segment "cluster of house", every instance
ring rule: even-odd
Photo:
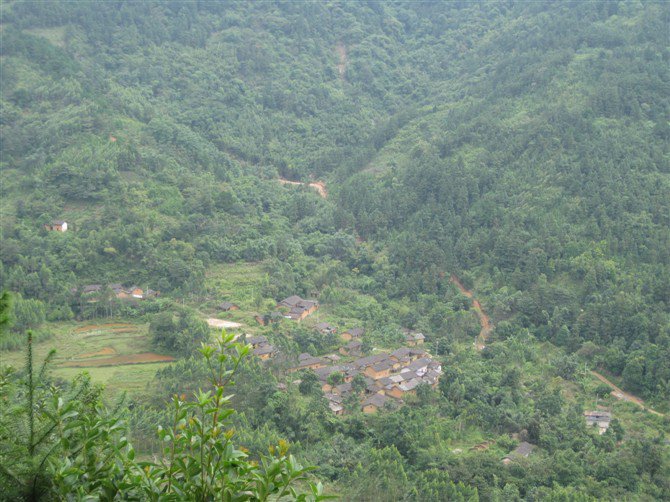
[[[262,360],[266,360],[276,356],[277,350],[274,346],[270,344],[265,336],[255,336],[247,335],[246,339],[246,343],[251,345],[253,354],[258,357]]]
[[[133,286],[128,288],[119,283],[115,283],[108,286],[116,298],[121,299],[139,299],[141,300],[158,297],[160,293],[149,288],[145,290],[137,286]],[[88,303],[94,303],[98,301],[100,294],[104,291],[105,287],[100,284],[84,285],[81,290],[81,294],[86,297]],[[76,293],[78,289],[74,288],[71,292]]]
[[[348,396],[357,391],[352,384],[355,378],[360,375],[361,389],[364,395],[361,404],[362,410],[366,413],[372,413],[381,409],[388,403],[402,404],[402,398],[407,395],[413,395],[421,384],[425,384],[434,388],[437,384],[442,371],[440,363],[433,360],[427,352],[418,348],[403,347],[391,353],[382,353],[359,358],[349,362],[342,362],[340,356],[334,354],[322,357],[315,357],[305,353],[300,355],[298,363],[291,371],[313,369],[321,383],[321,389],[328,401],[330,409],[336,414],[344,414],[343,402]],[[332,378],[336,373],[338,378]]]

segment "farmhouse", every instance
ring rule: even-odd
[[[315,329],[321,333],[322,334],[335,334],[337,330],[338,329],[334,326],[326,322],[322,322],[315,325]]]
[[[520,443],[518,447],[503,458],[502,462],[506,465],[512,462],[512,460],[520,458],[527,458],[532,452],[536,446],[525,441]]]
[[[362,409],[364,413],[374,413],[378,411],[384,407],[391,399],[380,393],[376,393],[371,396],[365,400],[362,404]]]
[[[362,342],[357,340],[353,340],[344,346],[339,348],[339,352],[343,355],[352,355],[356,356],[361,355],[362,351]]]
[[[62,220],[56,220],[49,224],[44,225],[45,229],[49,231],[66,232],[68,228],[68,225],[66,221]]]
[[[269,344],[265,344],[259,346],[253,350],[253,354],[260,358],[262,360],[266,360],[271,358],[275,355],[277,351],[275,347]]]
[[[224,302],[223,302],[218,306],[219,310],[226,312],[231,311],[239,310],[239,307],[233,303],[226,301]]]
[[[308,353],[304,353],[299,355],[298,360],[298,365],[295,367],[288,370],[289,372],[293,372],[308,369],[316,370],[322,368],[326,366],[326,362],[321,358],[312,356]]]
[[[276,311],[263,315],[255,315],[255,319],[260,325],[265,326],[275,323],[280,322],[283,316],[280,312]]]
[[[364,333],[364,329],[359,327],[355,327],[357,328],[352,328],[347,330],[341,334],[341,338],[345,341],[349,341],[353,339],[358,339],[362,337]]]
[[[246,342],[251,345],[252,345],[253,348],[257,348],[261,346],[269,344],[268,343],[268,341],[266,337],[261,335],[262,336],[251,336],[247,335]]]
[[[283,307],[288,309],[288,314],[284,316],[293,320],[300,321],[318,309],[318,303],[310,300],[305,300],[295,294],[283,300],[279,303],[278,307]]]
[[[600,411],[585,411],[584,414],[587,425],[591,427],[597,426],[600,435],[604,434],[609,428],[612,417],[610,412]]]
[[[422,333],[409,333],[405,335],[405,339],[406,343],[409,347],[413,347],[424,343],[425,337]]]
[[[91,285],[87,285],[82,288],[82,294],[86,294],[97,293],[103,290],[103,286],[99,284],[93,284]]]

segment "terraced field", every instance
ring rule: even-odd
[[[47,340],[35,344],[34,350],[37,362],[41,360],[53,349],[57,350],[52,366],[54,376],[69,379],[83,371],[88,372],[94,382],[105,384],[108,397],[113,398],[124,390],[132,394],[144,391],[158,369],[170,363],[174,360],[171,356],[152,352],[148,331],[148,325],[116,322],[94,324],[89,323],[59,323],[48,327],[55,335]],[[24,351],[0,352],[0,358],[5,363],[22,366],[24,358]]]

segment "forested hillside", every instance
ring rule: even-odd
[[[280,356],[240,362],[234,399],[236,439],[256,459],[281,439],[289,440],[296,455],[316,466],[314,475],[345,500],[563,500],[670,499],[669,407],[670,399],[670,10],[667,2],[121,2],[13,2],[0,5],[1,288],[12,292],[12,327],[0,340],[1,357],[14,364],[26,343],[25,330],[34,329],[38,354],[73,346],[76,333],[123,337],[123,351],[159,351],[167,363],[131,382],[97,367],[90,376],[113,384],[107,405],[126,391],[128,432],[140,454],[157,454],[156,426],[172,420],[163,405],[173,393],[191,395],[208,382],[207,368],[195,349],[210,336],[205,319],[218,316],[243,324],[245,332],[268,337]],[[399,408],[367,416],[355,400],[343,404],[345,415],[332,415],[313,373],[288,373],[299,354],[345,354],[338,338],[317,333],[313,321],[269,323],[278,302],[291,294],[319,300],[318,318],[342,327],[364,326],[363,354],[398,349],[408,332],[424,333],[426,347],[444,368],[438,386],[418,390]],[[617,417],[604,435],[586,429],[582,412],[598,408]],[[647,404],[622,401],[588,371],[600,372]],[[56,355],[58,385],[75,395],[66,382],[80,362]],[[145,301],[119,300],[112,285],[137,286],[155,296]],[[503,468],[500,460],[522,441],[531,443],[536,452]],[[81,353],[126,355],[118,346],[102,340]],[[20,396],[21,369],[0,388],[6,397]],[[325,192],[285,183],[324,181]],[[62,219],[69,225],[65,233],[44,228]],[[240,312],[217,313],[223,299]],[[480,326],[484,309],[492,325]]]

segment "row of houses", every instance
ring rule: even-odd
[[[121,299],[138,299],[142,300],[159,296],[160,293],[149,288],[145,290],[135,285],[130,287],[125,287],[119,283],[115,283],[108,286],[116,298]],[[105,290],[105,286],[98,284],[93,284],[89,285],[84,285],[81,289],[82,296],[85,296],[88,303],[94,303],[98,301],[101,293]],[[75,294],[78,290],[74,288],[71,293]]]
[[[440,363],[433,360],[427,352],[421,349],[404,347],[390,353],[382,353],[356,359],[350,362],[342,363],[339,356],[335,355],[316,357],[306,353],[299,356],[298,365],[289,371],[313,370],[321,383],[321,389],[328,400],[330,409],[336,414],[344,413],[343,400],[354,391],[352,383],[356,377],[360,375],[359,381],[364,382],[364,398],[361,404],[362,410],[366,413],[376,412],[390,402],[402,404],[402,398],[408,394],[413,395],[422,383],[435,387],[442,372]],[[338,378],[332,379],[333,374],[338,374]]]

